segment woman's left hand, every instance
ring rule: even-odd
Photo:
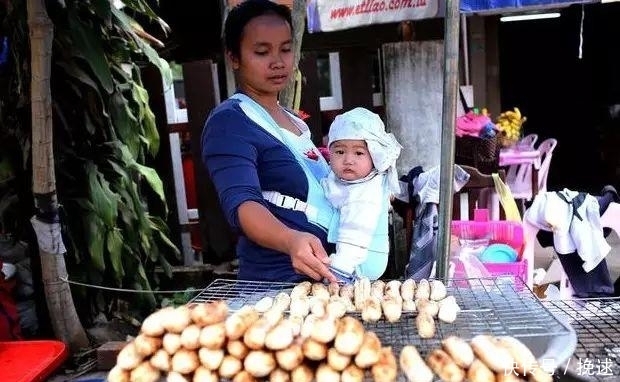
[[[321,241],[315,236],[308,233],[296,231],[292,231],[289,240],[287,240],[287,252],[291,257],[293,267],[297,272],[308,276],[316,280],[321,280],[326,279],[331,282],[335,282],[337,279],[331,272],[328,267],[329,262],[329,258],[322,245]]]

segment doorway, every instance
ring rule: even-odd
[[[620,186],[620,119],[613,113],[614,105],[620,104],[620,22],[620,3],[604,4],[574,5],[562,10],[560,18],[517,22],[500,22],[499,33],[500,76],[502,111],[517,106],[528,119],[524,127],[526,134],[533,133],[539,134],[539,142],[547,138],[556,138],[559,144],[555,149],[548,180],[549,191],[565,188],[581,191],[598,192],[605,183]],[[579,38],[583,14],[583,39]],[[581,42],[582,56],[578,56]]]

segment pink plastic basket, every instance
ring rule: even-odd
[[[524,239],[523,234],[523,227],[521,223],[508,221],[489,221],[482,209],[479,214],[476,214],[479,219],[472,221],[452,221],[451,226],[452,234],[462,239],[476,240],[479,239],[488,239],[490,244],[500,243],[509,245],[517,251],[518,257],[518,261],[509,263],[484,263],[483,265],[492,277],[508,276],[512,276],[515,287],[519,290],[523,290],[527,276],[527,260],[522,258],[522,252]],[[452,260],[455,264],[453,279],[458,283],[458,279],[466,279],[472,277],[466,274],[462,261]]]
[[[490,244],[501,243],[509,245],[516,250],[520,258],[522,253],[523,241],[524,241],[522,224],[516,222],[506,221],[452,221],[451,226],[452,235],[458,236],[459,238],[470,239],[474,239],[489,238]]]
[[[484,265],[492,277],[511,277],[516,289],[520,291],[524,289],[525,283],[527,279],[527,260],[524,259],[519,261],[510,263],[484,263]],[[461,287],[467,287],[468,284],[466,280],[468,277],[461,262],[456,262],[455,271],[453,278],[455,285]]]

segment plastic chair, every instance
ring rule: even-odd
[[[523,148],[534,149],[536,143],[538,139],[538,134],[529,134],[518,141],[517,146]],[[511,181],[515,179],[517,175],[520,165],[510,165],[507,172],[506,177],[506,181]]]
[[[507,183],[512,192],[515,199],[531,200],[536,196],[532,189],[532,176],[533,166],[538,167],[538,189],[536,193],[546,192],[547,188],[547,180],[551,161],[554,149],[557,145],[557,139],[549,138],[541,143],[538,148],[541,157],[533,164],[525,164],[519,165],[515,179],[507,179]]]
[[[535,144],[536,143],[538,139],[538,135],[536,134],[529,134],[521,139],[517,144],[519,147],[523,147],[534,148]]]
[[[521,258],[527,261],[527,276],[525,282],[529,289],[533,290],[534,270],[535,247],[535,243],[537,240],[537,234],[539,230],[537,227],[531,224],[524,218],[523,223],[523,239],[524,243],[523,250]]]
[[[462,214],[461,201],[467,201],[467,209],[469,220],[473,219],[475,208],[488,208],[493,216],[497,215],[497,210],[499,210],[499,220],[505,220],[505,213],[499,204],[499,200],[492,197],[495,191],[495,184],[491,175],[483,174],[477,169],[473,167],[460,165],[470,176],[469,181],[462,187],[460,191],[454,194],[453,205],[453,213],[452,215],[454,220],[466,220]],[[501,180],[505,182],[505,170],[499,170],[498,173]]]

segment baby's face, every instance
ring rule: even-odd
[[[365,140],[340,140],[330,144],[330,165],[335,174],[341,179],[349,181],[361,179],[368,175],[373,170],[373,163],[366,144]]]

